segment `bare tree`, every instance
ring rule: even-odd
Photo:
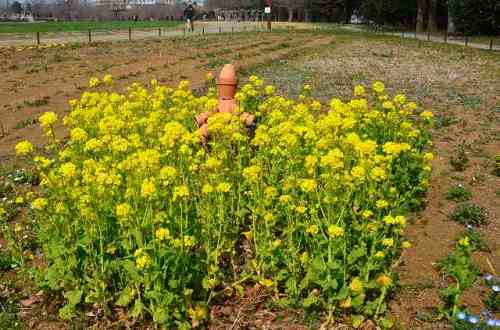
[[[286,8],[288,13],[288,22],[292,22],[296,13],[304,8],[306,4],[306,0],[279,0],[272,3],[276,3],[276,5],[281,6]]]

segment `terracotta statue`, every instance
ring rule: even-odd
[[[219,100],[217,112],[235,114],[237,106],[235,96],[238,82],[237,80],[235,67],[231,64],[226,64],[220,72],[217,84]],[[204,112],[195,117],[196,122],[206,140],[209,137],[208,122],[209,117],[215,113],[213,112]],[[255,120],[255,116],[245,112],[240,117],[247,127],[253,126]]]

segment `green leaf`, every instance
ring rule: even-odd
[[[340,289],[340,290],[333,298],[338,301],[346,299],[349,295],[349,291],[348,287],[345,286]]]
[[[82,290],[71,290],[73,291],[68,291],[64,293],[64,297],[68,300],[68,304],[72,306],[75,306],[80,303],[82,298],[83,292]]]
[[[169,318],[167,312],[168,308],[166,308],[163,306],[154,306],[152,307],[151,308],[151,312],[153,319],[153,321],[157,324],[163,324],[168,321]]]
[[[303,303],[302,303],[305,308],[308,308],[312,306],[317,304],[319,301],[318,297],[317,296],[313,294],[309,294],[309,296],[303,300]]]
[[[342,267],[341,263],[338,261],[331,261],[333,262],[329,262],[328,261],[327,266],[330,271],[333,271],[341,269]]]
[[[133,290],[130,288],[128,287],[123,290],[122,291],[117,301],[116,300],[116,305],[121,306],[125,306],[129,305],[132,301],[134,297]]]
[[[71,320],[75,315],[75,307],[72,305],[68,305],[70,304],[66,305],[60,309],[59,309],[58,313],[60,318],[64,320]]]
[[[354,328],[358,328],[363,324],[365,317],[361,315],[352,315],[351,318],[352,325]]]
[[[382,329],[390,329],[394,327],[394,322],[390,319],[387,317],[380,319],[380,322],[379,320],[378,324]]]
[[[133,307],[131,311],[130,316],[135,319],[139,317],[142,313],[144,308],[144,306],[141,300],[139,298],[137,299],[136,299]]]
[[[348,264],[351,265],[355,264],[358,259],[361,258],[366,255],[366,249],[365,251],[364,247],[358,247],[350,252],[347,259]]]
[[[314,258],[311,264],[311,266],[314,272],[323,272],[327,270],[326,266],[324,262],[321,257],[318,257]]]
[[[128,276],[136,283],[142,283],[143,279],[143,277],[137,272],[134,261],[129,260],[123,260],[122,262],[121,260],[121,265],[125,271]]]
[[[352,299],[352,307],[356,309],[362,307],[364,303],[365,299],[365,295],[364,294],[360,294]]]

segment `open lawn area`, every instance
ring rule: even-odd
[[[0,211],[0,329],[151,328],[160,322],[180,328],[237,329],[333,329],[356,326],[365,329],[439,329],[460,325],[459,312],[476,315],[489,308],[492,317],[500,318],[500,297],[491,291],[500,279],[500,53],[328,27],[312,30],[303,29],[180,37],[165,39],[66,45],[47,49],[0,49]],[[235,63],[243,92],[237,100],[244,111],[253,111],[259,119],[253,142],[246,140],[246,127],[222,116],[208,124],[218,144],[200,145],[191,112],[210,110],[214,94],[212,77],[227,63]],[[165,22],[0,24],[0,33],[123,28],[139,23],[146,27],[171,27],[179,23]],[[25,139],[33,143],[36,152],[52,160],[35,165],[28,157],[16,157],[16,145]],[[47,138],[38,120],[47,110],[54,113],[41,119]],[[190,80],[193,95],[187,89],[183,80]],[[360,99],[366,98],[373,107],[368,109]],[[148,149],[130,156],[130,149]],[[158,185],[151,184],[158,173]]]
[[[0,33],[23,34],[41,32],[39,33],[52,32],[67,32],[86,31],[90,30],[94,31],[103,30],[122,30],[131,27],[135,29],[164,28],[170,28],[177,27],[181,24],[180,22],[166,21],[68,21],[64,22],[46,22],[24,23],[0,23]]]

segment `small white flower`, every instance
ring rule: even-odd
[[[479,323],[480,320],[479,317],[475,316],[469,316],[468,321],[468,322],[472,324],[475,324]]]

